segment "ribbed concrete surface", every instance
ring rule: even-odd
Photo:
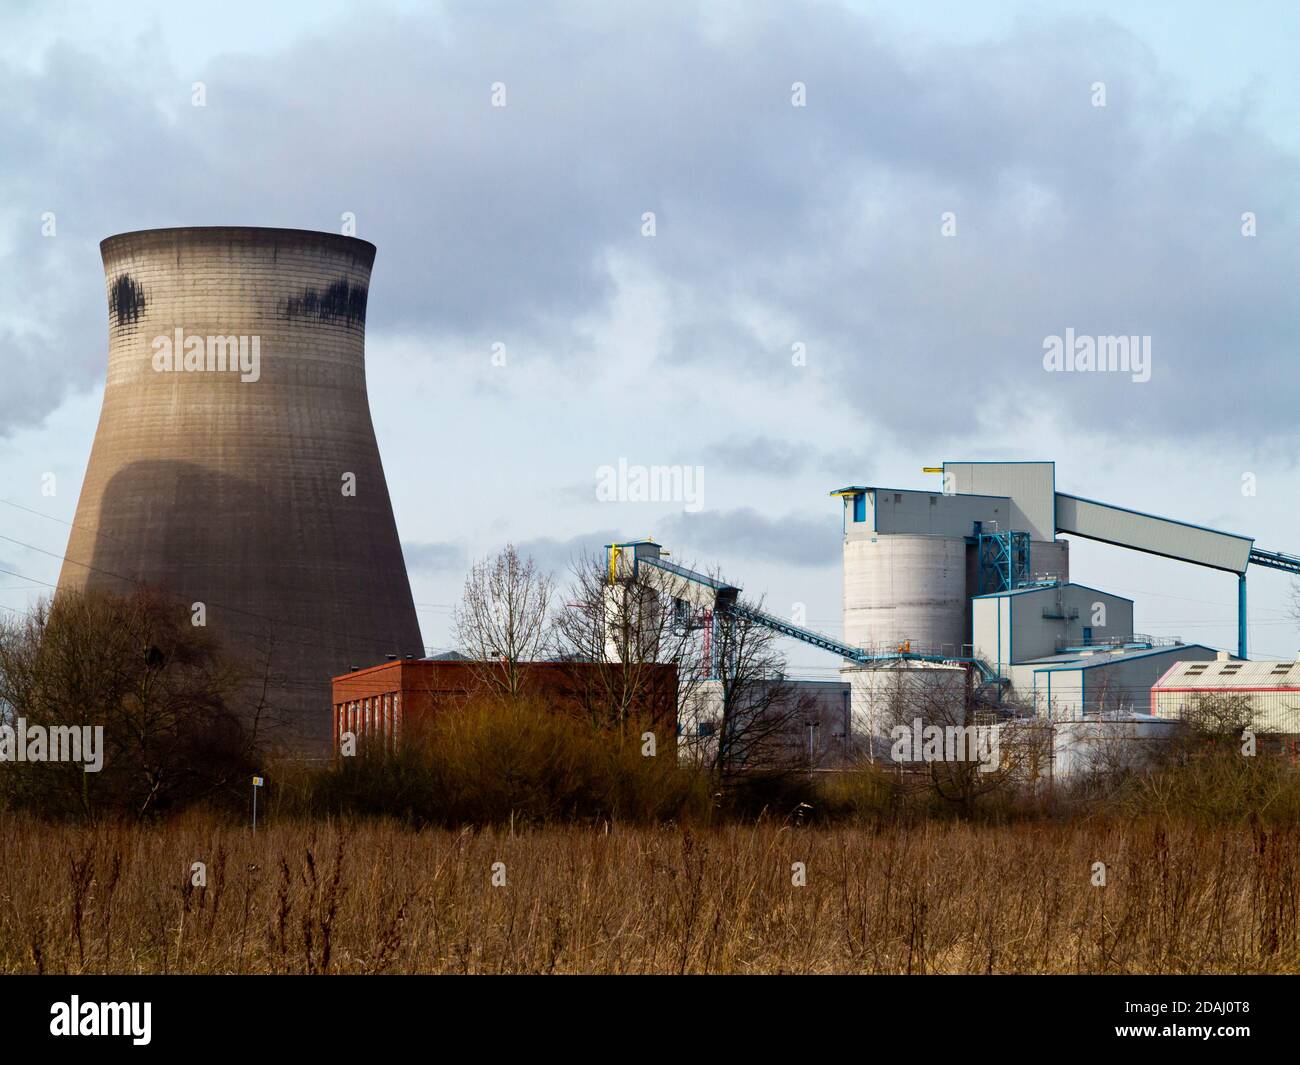
[[[879,534],[869,539],[845,539],[843,580],[844,630],[846,643],[872,650],[891,650],[909,640],[913,651],[959,654],[966,630],[966,544],[961,538],[905,534]]]
[[[302,753],[329,752],[332,676],[395,654],[422,654],[421,638],[366,397],[364,354],[365,306],[375,248],[364,241],[331,234],[288,230],[224,227],[143,231],[111,237],[101,244],[109,302],[109,363],[102,410],[59,587],[126,587],[131,580],[160,584],[185,602],[205,602],[208,625],[243,648],[270,649],[278,681],[275,694],[293,721],[286,738]],[[260,379],[250,383],[231,371],[156,372],[153,341],[179,328],[186,336],[260,336]],[[344,473],[356,474],[356,497],[341,492]]]

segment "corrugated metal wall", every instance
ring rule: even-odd
[[[1249,538],[1208,529],[1065,494],[1057,494],[1056,499],[1056,523],[1060,532],[1145,551],[1237,573],[1244,573],[1253,541]]]

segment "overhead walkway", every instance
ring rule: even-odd
[[[1238,657],[1247,659],[1247,596],[1246,575],[1249,564],[1300,575],[1300,557],[1256,548],[1251,537],[1216,530],[1063,493],[1055,493],[1057,532],[1119,546],[1236,574],[1238,578]]]
[[[1281,553],[1252,548],[1249,558],[1249,562],[1258,565],[1285,571],[1300,575],[1300,557]]]
[[[1056,531],[1239,574],[1244,573],[1253,549],[1253,539],[1063,493],[1056,492]]]
[[[719,614],[761,626],[786,637],[794,639],[858,664],[875,664],[893,661],[910,661],[968,666],[978,672],[984,685],[1008,683],[987,661],[974,656],[953,656],[903,650],[872,652],[844,643],[826,634],[800,626],[765,612],[741,605],[738,601],[739,588],[710,576],[650,554],[637,552],[635,565],[648,567],[649,572],[668,574],[677,579],[674,583],[653,578],[646,581],[666,594],[715,610]],[[610,545],[624,548],[638,545]]]
[[[934,523],[945,513],[952,519],[968,518],[970,509],[984,506],[989,512],[978,517],[998,520],[998,530],[1027,530],[1036,539],[1051,539],[1054,534],[1072,535],[1230,573],[1238,577],[1238,655],[1247,658],[1246,574],[1250,564],[1300,575],[1300,557],[1256,548],[1253,538],[1148,513],[1056,490],[1054,461],[1005,462],[944,462],[941,467],[926,467],[926,471],[944,475],[943,494],[862,488],[850,489],[856,506],[860,496],[870,497],[864,509],[871,510],[880,532],[926,532],[922,522]],[[893,507],[872,507],[882,493],[893,501]]]

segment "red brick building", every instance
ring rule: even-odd
[[[351,731],[358,739],[379,740],[390,751],[437,714],[455,711],[483,692],[485,663],[464,659],[398,659],[333,677],[332,744],[337,753],[342,734]],[[585,716],[600,699],[601,686],[611,678],[609,665],[586,662],[539,662],[521,664],[526,692],[544,700],[558,712]],[[661,742],[676,742],[678,685],[675,665],[646,665],[636,667],[641,673],[635,713],[654,722]]]

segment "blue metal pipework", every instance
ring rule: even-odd
[[[1247,591],[1246,576],[1244,572],[1239,575],[1238,602],[1238,638],[1239,648],[1238,657],[1243,660],[1247,660]]]
[[[1300,557],[1281,553],[1261,550],[1252,547],[1247,562],[1258,565],[1282,570],[1296,574],[1300,574]]]
[[[1252,547],[1248,557],[1248,563],[1300,575],[1300,556],[1263,550]],[[1243,660],[1247,658],[1247,597],[1246,576],[1244,572],[1239,575],[1238,602],[1238,631],[1239,657]]]
[[[704,574],[660,557],[638,559],[638,564],[643,563],[682,577],[694,583],[700,584],[717,591],[739,590],[737,587]]]
[[[1006,591],[1020,587],[1029,581],[1031,543],[1029,533],[1013,531],[989,533],[982,531],[982,527],[975,532],[978,563],[978,588],[980,595]]]

